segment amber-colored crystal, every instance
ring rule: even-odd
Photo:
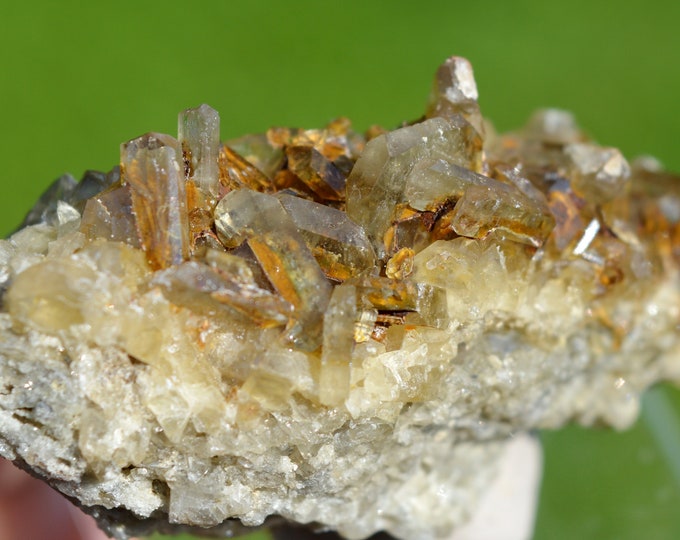
[[[346,179],[334,165],[319,152],[312,147],[306,146],[288,146],[286,150],[289,170],[299,177],[307,186],[311,190],[322,200],[336,201],[344,199],[345,183]]]
[[[264,328],[286,325],[292,313],[292,306],[281,297],[259,287],[255,282],[251,273],[249,274],[246,263],[240,258],[213,251],[209,259],[213,263],[209,266],[190,261],[166,270],[155,278],[155,282],[162,287],[166,295],[172,302],[209,316],[218,317],[223,309],[235,315],[242,315]]]
[[[388,278],[402,280],[410,275],[413,270],[413,261],[415,254],[414,250],[405,246],[398,251],[388,260],[385,271]]]
[[[221,145],[219,153],[219,168],[220,182],[225,190],[229,191],[242,188],[249,188],[257,191],[268,192],[272,191],[272,186],[270,180],[255,166],[249,162],[235,151],[226,145]]]
[[[560,250],[565,249],[569,244],[573,242],[579,233],[584,230],[585,226],[584,220],[582,214],[583,200],[576,196],[570,191],[565,191],[557,189],[549,192],[549,204],[550,210],[555,219],[555,227],[551,236],[556,246]]]

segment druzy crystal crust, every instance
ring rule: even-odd
[[[107,174],[89,171],[80,182],[63,175],[40,199],[17,232],[0,243],[0,454],[31,470],[92,513],[113,537],[197,527],[225,536],[279,518],[335,530],[353,540],[384,530],[405,539],[442,539],[466,522],[494,475],[497,460],[513,435],[538,428],[558,427],[570,421],[627,427],[637,416],[640,394],[657,380],[677,380],[680,368],[680,180],[647,157],[628,163],[618,150],[594,144],[566,111],[539,110],[520,131],[499,135],[481,115],[472,68],[467,60],[454,56],[439,68],[424,118],[391,131],[373,127],[362,136],[343,118],[315,130],[273,128],[265,133],[220,143],[218,113],[206,105],[180,113],[178,138],[151,132],[121,145],[121,165]]]

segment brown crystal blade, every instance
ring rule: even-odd
[[[222,255],[236,259],[231,265],[232,272],[226,272],[194,261],[190,261],[170,268],[156,275],[154,282],[163,288],[165,294],[171,302],[208,316],[219,317],[224,310],[236,315],[241,315],[263,328],[287,325],[293,307],[281,297],[258,287],[250,274],[249,279],[242,268],[235,272],[238,262],[247,267],[245,261],[234,256]]]

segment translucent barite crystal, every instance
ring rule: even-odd
[[[285,159],[284,153],[281,147],[271,144],[266,134],[250,134],[239,138],[227,141],[223,146],[242,156],[246,163],[260,171],[271,180],[282,165]]]
[[[294,224],[276,197],[246,189],[241,189],[227,194],[215,208],[215,223],[220,238],[227,247],[235,247],[246,241],[255,254],[269,280],[284,299],[294,305],[294,319],[287,337],[290,341],[307,350],[314,350],[320,345],[323,315],[331,294],[331,286],[324,276]]]
[[[478,103],[478,92],[471,63],[465,58],[453,56],[445,61],[436,72],[433,89],[431,94],[427,112],[427,117],[450,117],[454,115],[462,115],[467,121],[471,123],[480,135],[484,135],[483,121]]]
[[[337,281],[343,281],[366,271],[372,271],[375,266],[375,253],[363,229],[349,219],[345,213],[330,207],[283,193],[277,196],[327,277]]]
[[[44,222],[53,223],[59,202],[66,203],[74,207],[78,212],[82,212],[87,201],[92,197],[113,185],[119,181],[119,171],[117,167],[107,174],[95,171],[86,171],[79,183],[69,174],[63,175],[54,181],[43,194],[28,213],[19,228]]]
[[[565,151],[572,161],[575,172],[572,182],[573,189],[583,197],[599,203],[603,203],[625,193],[630,174],[630,168],[627,162],[618,149],[612,148],[601,148],[591,144],[576,143],[566,146]]]
[[[243,279],[243,268],[238,268],[240,275],[227,272],[222,273],[216,268],[190,261],[160,272],[153,283],[162,287],[169,300],[175,305],[187,307],[194,312],[203,313],[212,317],[219,317],[221,310],[228,308],[236,314],[243,315],[263,328],[281,326],[285,326],[292,314],[292,305],[269,291],[261,289],[255,284],[253,279]]]
[[[322,356],[319,377],[319,400],[323,405],[334,406],[342,404],[348,398],[350,387],[350,365],[355,337],[355,325],[358,321],[357,298],[357,289],[351,285],[340,285],[335,288],[331,297],[324,319]]]
[[[107,174],[97,171],[86,171],[84,175],[70,194],[67,201],[80,212],[82,212],[87,202],[93,197],[119,183],[120,179],[120,171],[118,166]]]
[[[183,153],[187,179],[195,182],[199,189],[208,197],[217,198],[219,191],[218,159],[220,148],[220,120],[218,112],[205,103],[196,108],[187,109],[180,114],[178,120],[178,137]]]
[[[373,308],[379,311],[390,312],[413,312],[419,314],[418,325],[440,327],[446,327],[448,320],[445,289],[407,280],[402,280],[379,277],[363,277],[353,281],[356,287],[359,305],[365,308]]]
[[[416,165],[424,160],[439,160],[474,170],[480,170],[482,146],[481,140],[475,130],[464,120],[455,118],[451,121],[441,118],[435,118],[381,135],[369,141],[352,171],[347,184],[347,214],[354,221],[364,227],[378,254],[382,257],[388,249],[385,243],[385,236],[393,220],[396,206],[406,201],[404,179]]]
[[[571,143],[576,143],[584,140],[584,136],[578,126],[574,116],[571,112],[558,109],[542,109],[535,112],[529,120],[524,130],[526,139],[530,141],[538,140],[545,144],[555,146],[562,146]]]
[[[548,236],[554,226],[554,219],[547,208],[526,196],[514,186],[495,181],[459,167],[452,165],[447,172],[461,180],[469,182],[468,186],[456,204],[451,215],[451,227],[458,235],[474,238],[483,238],[495,230],[502,230],[518,241],[539,247]]]
[[[135,217],[132,212],[132,202],[130,186],[124,185],[94,196],[86,202],[80,222],[80,229],[89,239],[102,238],[113,241],[121,241],[135,247],[140,247]]]
[[[55,180],[41,196],[30,211],[28,212],[21,225],[20,228],[46,221],[49,221],[56,209],[56,205],[58,201],[67,201],[70,195],[77,185],[77,181],[69,174],[64,174]]]
[[[156,268],[164,268],[181,262],[188,257],[189,247],[189,234],[185,180],[181,164],[182,152],[179,141],[167,135],[149,133],[121,145],[121,165],[124,184],[130,186],[132,205],[142,245],[152,266]]]
[[[342,118],[321,129],[270,128],[266,133],[218,143],[218,114],[205,105],[180,114],[179,139],[151,133],[121,145],[121,166],[107,174],[88,171],[80,182],[65,174],[38,201],[16,233],[0,243],[0,454],[33,471],[94,514],[102,527],[118,540],[160,532],[193,531],[227,537],[278,519],[312,524],[357,540],[383,530],[402,539],[441,540],[463,525],[493,481],[499,459],[516,434],[573,423],[627,427],[636,419],[641,392],[659,380],[680,380],[680,179],[649,157],[627,162],[619,151],[592,142],[567,111],[540,110],[518,131],[498,135],[481,117],[472,70],[467,60],[454,56],[439,68],[425,118],[391,131],[374,125],[361,136]]]

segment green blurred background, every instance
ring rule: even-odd
[[[316,127],[339,115],[349,116],[360,131],[374,123],[389,127],[422,114],[434,70],[449,54],[467,56],[474,65],[483,111],[501,131],[518,127],[537,106],[556,106],[574,111],[582,126],[603,144],[620,147],[628,157],[646,153],[655,155],[671,169],[680,170],[678,146],[680,81],[680,2],[663,2],[436,2],[347,0],[340,2],[303,1],[282,3],[209,0],[191,3],[185,1],[89,3],[69,1],[0,2],[0,146],[3,150],[0,228],[6,235],[50,181],[67,171],[79,178],[87,168],[107,170],[117,162],[119,143],[149,130],[175,133],[177,112],[206,101],[222,113],[222,138],[263,130],[272,125]],[[647,396],[641,420],[626,434],[571,428],[541,435],[546,451],[545,473],[535,538],[680,538],[680,399],[676,390],[660,387]]]

